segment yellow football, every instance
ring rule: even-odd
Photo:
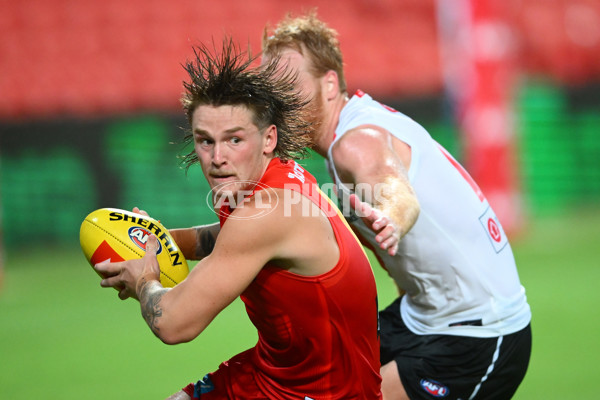
[[[148,236],[152,233],[158,238],[159,246],[157,257],[160,267],[160,282],[165,287],[172,287],[184,280],[189,272],[187,261],[168,231],[159,221],[141,214],[114,208],[103,208],[91,212],[84,220],[80,229],[80,245],[87,260],[92,266],[103,261],[116,262],[144,257]]]

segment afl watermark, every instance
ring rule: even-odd
[[[332,183],[327,183],[319,186],[294,179],[295,182],[283,184],[283,193],[263,183],[255,181],[245,180],[231,181],[220,184],[209,191],[206,197],[206,203],[218,216],[237,219],[253,219],[262,217],[272,212],[281,202],[283,206],[283,216],[288,217],[300,213],[301,216],[313,217],[321,214],[330,217],[339,214],[347,218],[354,219],[368,216],[360,209],[353,209],[350,204],[349,197],[352,193],[369,202],[381,202],[390,196],[387,185],[383,184],[370,185],[362,184],[340,187]],[[233,210],[244,207],[252,201],[252,206],[256,211],[250,216],[244,216],[236,215]],[[330,199],[338,198],[338,205]],[[240,188],[236,190],[231,187]]]
[[[206,200],[207,205],[220,217],[226,217],[236,219],[253,219],[262,217],[268,214],[274,210],[279,202],[279,198],[277,194],[271,187],[260,182],[248,180],[236,180],[238,181],[225,182],[213,188],[207,193]],[[251,216],[239,216],[234,214],[224,213],[225,208],[231,210],[242,207],[249,202],[252,197],[254,208],[258,211]],[[236,191],[229,189],[232,185],[243,188]]]

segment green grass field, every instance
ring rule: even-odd
[[[255,344],[256,335],[246,316],[241,301],[236,301],[198,338],[189,344],[166,346],[153,336],[140,316],[138,303],[132,300],[119,301],[115,291],[99,288],[99,279],[87,264],[77,245],[72,248],[9,250],[5,260],[5,280],[0,295],[0,400],[32,399],[161,399],[215,368],[219,362]],[[533,313],[533,352],[529,371],[515,399],[594,399],[598,397],[596,384],[600,374],[596,359],[600,354],[600,291],[596,288],[600,282],[599,242],[600,236],[600,212],[587,212],[565,217],[539,220],[512,244]],[[394,287],[378,266],[375,270],[379,287],[380,305],[385,307],[394,297]]]

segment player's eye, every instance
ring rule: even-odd
[[[212,143],[212,141],[206,138],[202,137],[197,137],[196,139],[196,143],[202,147],[207,147],[211,145]]]
[[[241,138],[237,137],[232,137],[230,140],[232,144],[237,144],[241,143]]]

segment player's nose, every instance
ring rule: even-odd
[[[222,145],[218,143],[215,143],[213,147],[211,157],[211,161],[214,166],[221,166],[225,164],[226,162],[226,153],[225,146]]]

